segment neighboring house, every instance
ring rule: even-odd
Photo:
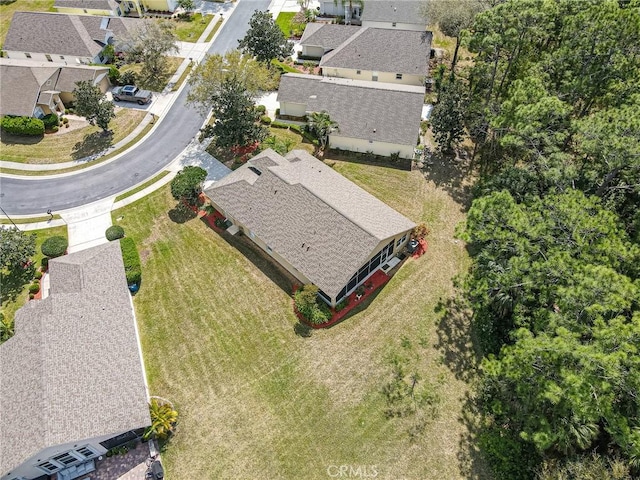
[[[5,57],[13,59],[30,59],[36,61],[76,65],[94,63],[104,63],[105,59],[102,55],[102,51],[106,45],[114,43],[114,38],[125,34],[135,29],[141,20],[121,17],[104,17],[88,15],[70,15],[58,13],[30,12],[16,12],[13,16],[3,47]]]
[[[422,32],[406,30],[396,30],[362,27],[339,46],[322,57],[320,64],[323,75],[336,77],[410,85],[424,86],[428,71],[432,36],[431,32]]]
[[[109,16],[121,16],[122,14],[119,3],[115,0],[55,0],[54,7],[58,13],[83,15],[81,14]]]
[[[78,81],[91,81],[93,85],[98,86],[103,93],[107,91],[110,85],[108,77],[109,70],[105,67],[89,66],[56,66],[50,63],[38,64],[29,61],[19,60],[0,59],[0,115],[32,116],[39,118],[53,112],[64,112],[66,105],[74,101],[73,92]]]
[[[425,2],[423,1],[398,0],[393,0],[389,1],[366,1],[364,9],[361,17],[362,27],[389,28],[425,32],[427,23],[422,13],[421,8]]]
[[[405,244],[415,224],[305,151],[295,150],[283,157],[269,148],[204,191],[214,207],[303,284],[314,283],[320,290],[320,296],[329,304],[333,306],[352,291],[399,252]]]
[[[329,147],[358,152],[370,151],[378,155],[387,156],[397,153],[403,158],[412,158],[418,137],[425,89],[421,87],[299,74],[285,74],[281,78],[277,99],[280,104],[280,116],[303,117],[312,112],[327,111],[332,119],[338,123],[339,130],[329,134]]]
[[[21,480],[44,479],[71,480],[94,470],[96,458],[111,448],[135,437],[133,433],[150,425],[147,389],[132,301],[127,286],[122,258],[118,241],[106,244],[49,261],[50,289],[48,298],[29,302],[16,313],[14,336],[0,346],[0,480]]]
[[[174,12],[177,7],[177,0],[139,0],[142,6],[147,10],[161,11],[165,11]],[[126,1],[122,3],[126,3]]]
[[[349,25],[328,24],[318,23],[308,23],[302,36],[300,42],[302,49],[302,56],[319,59],[324,55],[334,49],[337,48],[359,31],[361,27]]]
[[[345,19],[345,23],[352,23],[359,24],[362,12],[362,7],[357,0],[353,0],[351,3],[353,7],[353,16],[349,8],[350,4],[349,0],[320,0],[319,5],[321,15],[336,16],[342,17]]]

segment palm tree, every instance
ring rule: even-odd
[[[174,430],[178,415],[171,402],[156,397],[152,397],[149,407],[152,424],[145,432],[143,437],[146,439],[155,438],[163,440],[170,436]]]
[[[313,112],[308,117],[308,129],[319,139],[321,150],[324,150],[327,144],[329,135],[335,131],[339,131],[338,124],[330,118],[329,114],[325,111]]]

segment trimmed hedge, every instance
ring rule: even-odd
[[[41,284],[33,282],[29,287],[29,293],[34,295],[38,293],[40,290],[40,285]]]
[[[117,225],[112,225],[106,229],[105,234],[107,240],[112,241],[120,239],[124,237],[124,230],[121,226]]]
[[[134,241],[130,238],[120,238],[120,244],[125,270],[127,282],[128,285],[136,284],[139,286],[141,282],[141,264],[138,251]]]
[[[44,124],[46,130],[52,129],[53,127],[57,127],[61,124],[59,118],[56,114],[52,113],[51,113],[42,118],[42,120]]]
[[[55,258],[64,255],[66,251],[68,246],[68,242],[66,238],[61,236],[54,236],[49,238],[44,241],[41,247],[41,252],[47,257],[51,258]]]
[[[272,120],[271,119],[268,115],[262,115],[260,118],[260,122],[266,125],[267,125],[271,124]]]
[[[44,122],[40,119],[29,117],[4,116],[0,121],[0,128],[7,133],[20,136],[39,136],[44,134],[45,130]]]

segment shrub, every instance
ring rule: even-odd
[[[390,160],[394,162],[398,161],[400,158],[400,152],[394,152],[390,154]]]
[[[43,271],[46,271],[48,268],[48,264],[49,258],[47,257],[43,257],[41,261],[41,267]]]
[[[34,295],[38,293],[40,290],[40,284],[35,282],[29,286],[29,293]]]
[[[266,106],[264,105],[258,105],[255,107],[257,114],[258,112],[261,116],[262,115],[266,113]]]
[[[31,293],[29,295],[29,299],[32,300],[35,298],[35,294]]]
[[[275,112],[276,117],[278,117],[280,114],[280,108],[277,108]]]
[[[112,241],[119,239],[124,237],[124,230],[121,226],[117,225],[112,225],[106,229],[105,234],[107,240]]]
[[[349,302],[348,298],[344,298],[344,299],[337,303],[335,307],[335,311],[338,312],[342,310],[348,306]]]
[[[271,124],[272,120],[271,119],[268,115],[262,115],[260,118],[260,122],[266,125],[267,125]]]
[[[65,117],[64,116],[63,120],[62,120],[65,125],[68,125],[69,121],[69,119]]]
[[[66,251],[68,246],[68,242],[66,238],[61,236],[54,236],[49,238],[44,241],[41,247],[41,252],[47,257],[51,258],[55,258],[63,255]]]
[[[59,127],[58,126],[55,126],[51,127],[49,131],[53,133],[57,132],[59,131]]]
[[[128,70],[121,74],[119,81],[120,86],[121,85],[135,85],[137,80],[137,76],[135,72],[131,70]]]
[[[54,113],[52,113],[43,117],[42,120],[46,129],[51,129],[60,125],[60,121],[58,116]]]
[[[43,277],[43,273],[41,271],[37,270],[34,275],[35,279],[39,280]]]
[[[318,299],[318,287],[314,285],[309,284],[298,290],[294,295],[294,304],[299,313],[304,316],[307,320],[313,324],[318,325],[328,322],[331,318],[331,311],[325,303]]]
[[[128,286],[133,284],[140,285],[141,281],[141,264],[139,254],[137,248],[132,238],[124,238],[120,239],[120,245],[122,253],[126,277]]]
[[[0,128],[7,133],[22,136],[36,136],[43,135],[45,131],[44,123],[42,120],[30,117],[3,116],[0,122]]]
[[[109,72],[108,74],[109,80],[113,85],[117,85],[121,76],[121,74],[117,67],[114,65],[110,65],[109,68]]]
[[[207,171],[197,166],[186,166],[181,170],[171,182],[171,192],[173,197],[177,200],[184,200],[194,206],[202,189],[202,184],[207,176]]]
[[[424,238],[429,235],[430,231],[428,227],[423,223],[422,223],[413,228],[413,229],[411,233],[412,238],[419,240]]]

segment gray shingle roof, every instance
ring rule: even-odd
[[[360,30],[359,26],[331,24],[313,23],[308,23],[302,36],[300,42],[301,45],[317,46],[323,47],[326,52],[336,48]]]
[[[132,29],[140,20],[127,18],[84,15],[71,15],[56,13],[34,12],[16,12],[13,17],[3,46],[4,50],[31,52],[47,54],[68,55],[82,57],[94,57],[103,49],[107,34],[110,30],[116,37]]]
[[[379,22],[391,22],[426,25],[426,21],[422,16],[420,10],[425,1],[396,0],[383,1],[369,1],[365,3],[361,19],[364,22],[368,21]]]
[[[80,8],[84,9],[105,10],[115,10],[119,4],[114,0],[56,0],[54,4],[55,8],[63,7],[68,8]]]
[[[206,190],[206,195],[229,215],[244,225],[278,254],[330,296],[335,296],[382,241],[412,228],[415,224],[305,151],[296,150],[283,157],[272,150],[266,150]],[[261,175],[257,175],[249,167],[259,168]]]
[[[44,67],[34,69],[27,67],[7,65],[0,65],[0,115],[9,115],[32,116],[41,88],[49,78],[57,74],[58,68]],[[52,85],[56,82],[53,78]]]
[[[2,381],[0,392],[0,473],[4,474],[44,448],[104,435],[116,434],[150,424],[146,388],[130,295],[127,288],[122,259],[118,242],[113,242],[56,259],[49,262],[51,279],[50,297],[39,301],[31,301],[17,312],[15,320],[16,335],[0,346],[0,377]]]
[[[305,103],[307,112],[326,110],[339,126],[339,136],[408,145],[415,145],[418,133],[425,91],[423,87],[352,80],[339,78],[297,74],[286,74],[282,76],[277,98],[279,102]]]
[[[320,63],[321,68],[332,67],[407,74],[427,75],[431,44],[431,32],[425,32],[363,27],[338,47],[323,57]]]

